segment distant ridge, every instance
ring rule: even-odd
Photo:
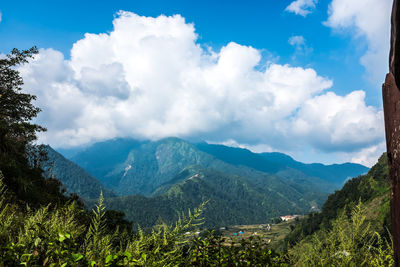
[[[200,150],[214,156],[219,159],[231,164],[238,165],[243,165],[260,171],[272,173],[277,173],[288,168],[296,169],[312,177],[317,177],[334,184],[340,186],[348,179],[368,172],[369,168],[359,164],[349,163],[326,165],[318,163],[307,164],[296,161],[291,157],[285,154],[276,152],[268,153],[254,153],[246,149],[240,148],[230,147],[222,145],[210,144],[204,142],[196,144],[196,145]]]

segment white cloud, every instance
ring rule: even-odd
[[[301,16],[305,17],[309,14],[314,10],[316,6],[317,0],[294,0],[290,5],[286,7],[285,11],[291,12]]]
[[[386,151],[386,144],[385,142],[381,142],[376,145],[371,146],[363,149],[357,152],[348,155],[344,157],[347,158],[352,162],[361,164],[366,166],[371,167],[375,164],[376,164],[377,160],[382,154],[382,153]]]
[[[304,37],[300,35],[296,36],[291,36],[288,41],[288,42],[291,46],[295,47],[295,53],[292,58],[294,61],[297,55],[307,55],[313,51],[313,48],[307,46],[306,41]]]
[[[374,145],[383,139],[384,131],[383,116],[383,112],[371,106],[366,106],[364,99],[365,95],[365,91],[354,91],[345,96],[339,96],[332,92],[328,92],[308,100],[304,104],[300,109],[290,126],[293,127],[294,134],[308,138],[309,142],[320,149],[336,151],[347,151],[351,152],[359,150],[365,147]]]
[[[0,23],[2,20],[2,13],[0,11]]]
[[[220,142],[207,141],[207,143],[212,144],[221,144],[226,146],[240,148],[247,149],[255,153],[270,152],[274,152],[275,150],[270,146],[266,144],[241,144],[236,141],[232,139],[230,139]]]
[[[361,64],[367,69],[369,79],[377,85],[381,84],[388,70],[388,62],[390,42],[390,23],[392,0],[334,0],[330,3],[328,13],[329,15],[328,20],[324,23],[328,26],[338,31],[350,30],[357,37],[361,37],[365,38],[368,46],[367,50],[360,60]]]
[[[37,121],[48,128],[48,132],[41,136],[42,140],[56,147],[71,146],[116,137],[127,137],[156,139],[169,136],[197,137],[218,142],[230,139],[256,151],[264,149],[279,150],[312,144],[317,149],[328,151],[359,150],[374,144],[381,133],[381,111],[365,105],[363,91],[357,91],[343,97],[325,91],[332,86],[332,81],[319,75],[311,68],[292,67],[288,65],[270,64],[260,67],[261,54],[259,50],[232,42],[223,47],[218,51],[206,50],[199,46],[193,24],[187,24],[181,16],[142,17],[128,12],[121,12],[114,20],[114,30],[107,34],[87,34],[72,47],[70,60],[65,60],[60,52],[50,49],[42,49],[35,60],[21,68],[26,90],[38,96],[38,104],[43,110]]]

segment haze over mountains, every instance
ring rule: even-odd
[[[90,203],[102,189],[106,199],[106,203],[109,208],[124,211],[129,219],[144,226],[150,226],[160,219],[171,222],[177,218],[179,213],[209,200],[204,215],[208,226],[254,223],[262,223],[283,214],[304,213],[322,206],[328,195],[343,185],[345,180],[367,172],[368,168],[362,165],[350,163],[329,165],[301,163],[282,153],[254,153],[245,149],[202,143],[193,144],[178,138],[167,138],[157,141],[139,141],[131,139],[116,139],[98,143],[79,151],[63,151],[74,163],[49,148],[50,161],[54,162],[53,172],[64,184],[69,192],[77,192]],[[69,177],[75,175],[75,180]]]

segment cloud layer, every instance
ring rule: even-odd
[[[196,137],[216,142],[227,140],[259,148],[266,147],[270,150],[292,151],[310,145],[315,149],[328,152],[337,151],[352,153],[369,148],[383,139],[382,112],[364,103],[364,91],[354,91],[342,97],[328,90],[332,85],[331,79],[319,76],[314,69],[275,64],[261,64],[261,51],[232,42],[217,51],[198,45],[194,25],[186,23],[181,16],[142,17],[130,12],[120,12],[113,21],[114,29],[108,34],[87,34],[73,45],[70,60],[65,60],[61,52],[51,49],[42,49],[37,58],[20,69],[24,78],[26,90],[38,96],[38,104],[43,110],[37,121],[49,129],[41,138],[45,142],[57,147],[73,146],[116,137],[127,137],[156,139],[169,136]]]

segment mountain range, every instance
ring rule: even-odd
[[[67,159],[50,148],[49,159],[54,162],[52,171],[64,184],[69,192],[77,192],[91,205],[94,197],[102,190],[106,200],[106,205],[112,209],[125,211],[128,219],[145,227],[153,225],[160,219],[171,223],[183,212],[193,208],[208,200],[205,212],[206,226],[258,223],[262,223],[283,214],[305,213],[322,206],[328,195],[341,186],[347,179],[367,172],[368,168],[362,165],[350,163],[329,165],[301,163],[282,153],[254,153],[246,149],[201,143],[192,143],[176,138],[167,138],[157,141],[141,141],[130,139],[115,139],[97,143],[84,149],[71,151],[63,150],[64,154],[71,158]]]

